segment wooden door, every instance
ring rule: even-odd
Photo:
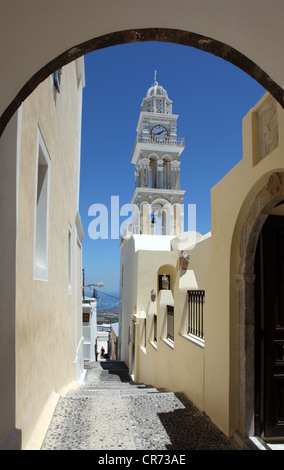
[[[256,255],[255,272],[256,276],[255,291],[255,326],[255,357],[256,361],[255,390],[255,400],[256,434],[263,434],[264,438],[277,437],[284,437],[284,216],[269,216],[263,227],[260,237]]]

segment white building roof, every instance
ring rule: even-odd
[[[171,240],[176,237],[175,236],[155,235],[133,235],[135,250],[135,251],[142,250],[165,251],[171,251]]]

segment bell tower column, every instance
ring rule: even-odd
[[[158,160],[157,164],[158,178],[158,188],[161,189],[163,188],[163,164],[164,164],[163,160]]]
[[[179,183],[180,177],[179,179],[180,169],[180,162],[175,160],[171,162],[172,183],[172,189],[179,190]]]
[[[140,187],[145,188],[149,187],[149,159],[145,158],[144,158],[142,159],[141,159],[138,165],[139,165],[138,173],[139,175],[138,179],[139,185]]]

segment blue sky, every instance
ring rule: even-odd
[[[178,137],[185,137],[185,149],[181,156],[181,177],[180,188],[185,190],[184,204],[196,204],[197,216],[197,231],[204,234],[211,230],[210,190],[242,157],[242,119],[263,95],[265,91],[257,82],[232,64],[210,54],[192,48],[166,43],[149,42],[116,46],[93,52],[85,56],[86,87],[83,94],[80,202],[80,212],[85,236],[83,242],[83,265],[86,283],[104,282],[105,286],[100,291],[113,294],[119,292],[119,268],[120,258],[119,239],[111,239],[110,212],[111,196],[119,196],[120,207],[130,202],[134,191],[134,165],[130,163],[141,105],[148,89],[154,83],[154,72],[157,71],[157,81],[167,90],[169,98],[173,101],[173,113],[178,115]],[[88,233],[88,228],[94,217],[88,215],[89,207],[98,203],[106,205],[109,215],[109,239],[92,240]],[[121,216],[120,223],[127,218]]]

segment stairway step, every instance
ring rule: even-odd
[[[136,388],[143,389],[156,388],[150,385],[141,384],[133,383],[135,382],[129,383],[119,382],[117,383],[113,381],[99,381],[97,382],[86,382],[82,387],[87,389],[88,388],[95,388],[93,387],[100,388],[108,387],[113,388],[123,388],[121,389],[130,388]]]
[[[101,390],[96,389],[82,390],[82,389],[77,392],[72,393],[68,396],[93,396],[104,395],[106,394],[115,396],[126,395],[142,395],[147,394],[160,393],[159,391],[155,389],[151,390],[137,390],[127,389],[123,390],[107,389],[99,389]]]
[[[107,396],[110,397],[125,397],[161,394],[162,393],[169,393],[163,389],[159,389],[148,384],[138,383],[134,382],[129,374],[129,370],[124,362],[108,361],[101,361],[93,363],[85,363],[85,368],[87,371],[85,382],[79,389],[70,391],[65,398],[98,398]]]
[[[122,398],[120,399],[138,397],[142,398],[146,400],[151,398],[154,396],[159,396],[159,399],[162,399],[164,397],[168,397],[172,395],[174,398],[175,394],[172,392],[159,392],[159,391],[147,393],[138,393],[136,394],[131,392],[127,393],[127,392],[121,394],[117,394],[109,393],[106,389],[105,393],[97,394],[85,394],[87,395],[81,394],[72,394],[64,396],[63,396],[59,399],[66,400],[74,400],[72,399],[79,400],[98,400],[98,399],[106,397],[115,399]]]

